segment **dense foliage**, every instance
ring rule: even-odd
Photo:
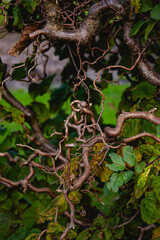
[[[10,70],[5,62],[0,61],[1,100],[0,109],[0,150],[0,239],[17,240],[68,239],[85,240],[104,239],[108,240],[121,239],[160,239],[160,103],[160,67],[160,4],[158,0],[84,0],[69,1],[63,0],[0,0],[0,9],[1,37],[8,32],[21,32],[20,40],[11,47],[8,54],[15,57],[22,53],[30,45],[28,54],[22,63],[14,64]],[[122,83],[127,80],[130,85],[123,93],[117,114],[117,125],[106,125],[107,120],[103,113],[108,106],[104,89],[113,83]],[[58,55],[60,60],[66,59],[64,68],[61,74],[61,85],[57,87],[53,86],[56,74],[49,75],[46,71],[49,50],[54,48],[54,55]],[[33,100],[27,105],[23,104],[26,100],[17,98],[15,92],[12,96],[9,81],[28,82],[28,93]],[[36,69],[40,62],[43,66],[43,73],[37,74]],[[43,102],[37,99],[45,94],[49,97]],[[91,69],[95,72],[93,78],[87,73]],[[9,131],[7,123],[12,124],[13,128]]]

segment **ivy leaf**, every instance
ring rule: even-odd
[[[125,164],[123,158],[115,153],[111,153],[109,156],[111,157],[113,163],[111,164],[106,164],[106,165],[110,170],[117,171],[121,171],[125,169]]]
[[[133,28],[131,30],[130,35],[131,37],[137,34],[142,26],[145,25],[143,24],[147,22],[143,20],[142,20],[138,22],[133,26]]]
[[[137,162],[137,159],[133,152],[133,147],[129,146],[127,146],[123,148],[123,155],[124,161],[130,165],[131,166],[135,166]]]
[[[141,0],[141,12],[145,12],[148,11],[152,9],[152,0]]]
[[[156,134],[159,139],[160,137],[160,124],[158,125],[157,126],[156,131],[157,129],[157,134]]]
[[[147,42],[148,36],[152,30],[157,21],[153,19],[150,19],[150,20],[145,30],[144,40],[145,39]]]
[[[156,5],[152,10],[150,14],[151,18],[158,20],[160,20],[160,3]]]
[[[141,202],[140,211],[141,209],[141,216],[144,222],[146,222],[148,224],[153,224],[157,221],[159,220],[160,216],[160,206],[157,201],[157,199],[154,193],[155,192],[148,192],[145,199],[144,198]]]

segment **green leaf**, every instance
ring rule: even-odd
[[[3,191],[4,192],[0,191],[0,201],[4,201],[7,197],[7,193]]]
[[[137,34],[142,26],[145,25],[143,24],[147,22],[143,20],[142,20],[138,22],[133,26],[133,28],[131,30],[130,35],[131,37]]]
[[[159,139],[160,137],[160,124],[158,124],[156,129],[157,131],[156,137],[157,136]]]
[[[56,111],[60,109],[64,102],[69,96],[69,87],[68,83],[66,83],[62,84],[59,88],[53,90],[52,94],[51,95],[51,100],[49,101],[50,105],[50,109],[53,111]]]
[[[23,6],[27,8],[27,10],[29,13],[33,13],[35,9],[36,5],[36,0],[23,0]]]
[[[153,224],[159,220],[160,216],[160,206],[154,193],[155,192],[148,192],[145,199],[144,198],[141,202],[140,211],[141,209],[141,216],[144,222],[146,222],[148,224]]]
[[[156,86],[151,85],[151,84],[146,81],[141,83],[137,85],[135,85],[137,86],[133,89],[132,94],[135,100],[139,99],[139,98],[141,99],[146,98],[144,99],[149,99],[153,97],[154,96],[155,96],[157,89],[156,91]]]
[[[152,9],[152,0],[141,0],[141,12],[145,12],[148,11]]]
[[[123,172],[119,174],[118,173],[114,173],[111,175],[110,182],[107,182],[106,184],[106,188],[107,186],[108,190],[115,192],[118,192],[119,188],[120,188],[129,181],[134,174],[132,171],[126,171],[128,172]]]
[[[40,124],[49,118],[50,114],[46,104],[39,102],[33,102],[32,101],[31,106],[33,110],[36,114],[38,118]]]
[[[135,188],[135,195],[136,199],[140,198],[142,194],[143,194],[145,189],[144,189],[146,182],[148,178],[149,172],[150,174],[151,166],[149,166],[145,168],[144,172],[139,175],[136,187]]]
[[[147,26],[145,30],[145,33],[144,38],[147,42],[148,36],[152,30],[157,21],[153,19],[149,19],[151,20],[149,21]]]
[[[16,67],[13,71],[12,74],[12,79],[15,80],[22,80],[26,75],[25,67],[21,65],[24,65],[21,63],[19,64],[14,64],[13,68]]]
[[[102,231],[98,230],[96,230],[90,239],[91,240],[102,240]]]
[[[12,207],[12,201],[9,199],[7,199],[7,200],[3,202],[2,207],[4,210],[10,210]]]
[[[122,178],[125,184],[131,179],[134,174],[132,171],[128,171],[126,172],[122,172],[119,177]]]
[[[16,109],[14,109],[14,110],[11,114],[14,122],[21,124],[22,123],[25,121],[24,114],[20,111]]]
[[[56,74],[52,75],[44,79],[43,80],[40,84],[35,83],[31,83],[29,87],[29,92],[30,96],[34,99],[38,96],[40,95],[41,96],[47,92],[48,91],[51,84]]]
[[[6,132],[7,128],[4,128],[3,125],[0,125],[0,135],[3,136]]]
[[[23,28],[23,21],[21,11],[19,6],[17,5],[16,4],[13,8],[13,14],[14,20],[13,25],[19,28],[19,29]]]
[[[2,81],[3,73],[3,64],[1,58],[0,59],[0,83]]]
[[[152,182],[154,190],[155,193],[159,201],[160,201],[160,176],[157,176],[153,178],[153,182]]]
[[[151,18],[158,20],[160,20],[160,3],[156,5],[152,10],[150,14]]]
[[[37,240],[37,234],[36,233],[32,233],[28,235],[24,240]]]
[[[105,238],[103,239],[106,240],[115,240],[114,236],[112,234],[111,230],[107,227],[106,226],[103,230]]]
[[[90,238],[91,234],[89,231],[85,230],[84,230],[77,236],[76,240],[88,240]]]
[[[138,174],[142,173],[146,165],[144,161],[135,166],[135,170],[136,174]]]
[[[93,224],[99,227],[104,227],[105,225],[105,219],[101,216],[99,217],[98,217],[95,219]]]
[[[111,153],[109,156],[111,157],[113,163],[111,164],[106,164],[107,167],[110,167],[108,168],[114,171],[121,171],[125,169],[125,164],[123,158],[115,153]]]
[[[0,145],[0,151],[3,152],[4,152],[11,146],[12,140],[10,136],[7,136]]]
[[[10,226],[11,222],[11,218],[10,214],[4,212],[0,212],[0,235],[3,234],[1,235],[6,235],[7,232]]]
[[[137,162],[137,159],[133,152],[133,147],[129,146],[127,146],[123,148],[123,155],[124,161],[130,165],[131,166],[135,166]]]

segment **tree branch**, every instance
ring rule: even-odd
[[[122,14],[124,13],[124,9],[121,4],[120,1],[116,0],[101,0],[101,1],[92,5],[84,22],[80,25],[79,29],[78,29],[71,31],[67,31],[63,29],[61,30],[53,30],[55,26],[49,26],[51,27],[46,26],[45,28],[37,30],[29,35],[31,39],[33,39],[39,35],[43,34],[53,40],[57,40],[55,39],[62,40],[72,42],[76,42],[83,45],[87,44],[92,37],[96,35],[96,34],[99,30],[101,24],[101,20],[104,15],[107,14],[107,16],[112,15],[113,15],[115,10],[119,13],[117,14]]]
[[[153,71],[146,59],[144,54],[143,54],[137,64],[137,67],[141,75],[150,83],[154,85],[160,86],[160,74],[157,73]],[[131,53],[134,58],[138,56],[137,55],[141,53],[141,49],[140,42],[136,37],[130,37],[130,33],[133,26],[133,24],[132,20],[130,21],[125,22],[124,29],[124,40],[127,45],[129,48]]]
[[[105,127],[104,131],[106,135],[111,137],[115,137],[119,136],[123,126],[125,120],[128,119],[145,119],[157,125],[160,124],[160,117],[159,117],[154,114],[157,109],[155,108],[149,111],[150,112],[145,111],[137,112],[124,112],[120,114],[117,120],[117,126],[114,128],[113,129],[109,127]]]
[[[26,119],[27,122],[29,123],[33,130],[35,137],[33,140],[42,150],[50,153],[53,152],[53,153],[57,152],[57,150],[54,145],[47,140],[44,136],[44,135],[39,126],[38,120],[36,117],[35,113],[26,107],[20,102],[12,95],[4,84],[2,90],[2,95],[3,99],[13,107],[21,111],[25,115]],[[58,158],[64,162],[66,162],[66,159],[61,153]]]

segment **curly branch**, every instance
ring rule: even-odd
[[[105,132],[106,136],[115,137],[119,136],[121,132],[124,122],[127,119],[145,119],[157,125],[160,124],[160,117],[159,117],[154,114],[157,109],[155,108],[149,111],[150,112],[145,111],[137,112],[124,112],[120,114],[117,120],[117,126],[114,128],[113,129],[109,127],[105,127],[104,132]],[[134,138],[133,139],[134,141]]]
[[[39,35],[41,34],[45,35],[51,39],[54,40],[59,39],[57,40],[62,40],[72,42],[76,42],[80,44],[87,44],[92,37],[96,35],[96,34],[99,30],[101,22],[102,17],[106,14],[108,15],[106,16],[113,15],[115,10],[116,11],[120,14],[124,13],[124,9],[118,0],[101,0],[101,1],[92,5],[85,20],[78,29],[72,31],[60,30],[54,30],[53,31],[54,27],[52,24],[49,28],[48,26],[42,29],[40,29],[34,32],[29,35],[31,39],[33,39]]]
[[[160,74],[157,73],[153,71],[146,59],[144,54],[143,54],[137,64],[137,67],[141,75],[150,83],[154,85],[160,86]],[[134,37],[130,37],[130,33],[133,26],[133,22],[131,21],[127,21],[129,22],[125,22],[124,29],[124,40],[127,45],[129,48],[131,53],[134,58],[141,52],[141,48],[140,43],[138,39]]]
[[[26,119],[27,122],[29,123],[33,130],[35,137],[33,140],[42,150],[50,153],[53,152],[53,153],[57,152],[57,150],[54,145],[47,140],[44,136],[44,135],[39,126],[38,120],[36,117],[36,116],[33,111],[26,107],[12,95],[4,84],[2,90],[2,95],[3,99],[13,107],[19,110],[25,115]],[[62,155],[61,153],[58,158],[64,162],[66,162],[65,156],[64,158]]]

